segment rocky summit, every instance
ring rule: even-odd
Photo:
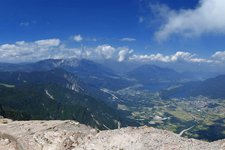
[[[183,138],[178,135],[168,131],[157,129],[150,127],[145,126],[141,127],[130,127],[112,130],[100,131],[74,121],[67,120],[65,121],[54,120],[50,121],[13,121],[9,119],[2,118],[0,122],[0,150],[84,150],[144,150],[193,150],[225,150],[225,140],[223,140],[212,142],[199,141],[199,140]]]

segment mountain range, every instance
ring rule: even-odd
[[[198,81],[190,74],[181,73],[169,68],[165,68],[149,64],[135,67],[134,69],[122,74],[93,61],[82,59],[50,59],[32,63],[14,64],[4,63],[0,63],[0,114],[6,117],[18,120],[41,119],[71,119],[102,129],[113,128],[117,128],[117,124],[121,122],[123,126],[130,125],[136,125],[135,121],[122,117],[117,109],[120,99],[107,91],[116,91],[140,85],[138,89],[150,91],[159,92],[161,97],[166,99],[176,97],[186,97],[203,95],[212,98],[225,98],[224,92],[225,79],[225,75],[219,76],[202,81]],[[112,95],[114,100],[111,99]]]
[[[94,127],[103,128],[101,129],[109,128],[113,128],[117,127],[117,123],[120,119],[116,112],[112,108],[108,106],[100,100],[86,94],[85,88],[85,84],[80,81],[76,76],[64,70],[60,69],[55,69],[47,71],[21,72],[0,72],[0,88],[1,96],[0,94],[1,113],[5,116],[14,119],[20,119],[24,120],[31,119],[70,119],[77,120],[83,123],[88,124]]]
[[[224,99],[225,97],[225,75],[219,75],[219,76],[202,81],[190,82],[184,84],[176,87],[174,88],[167,89],[162,91],[161,94],[162,97],[171,98],[176,97],[174,98],[179,98],[199,96],[199,95],[211,98],[219,98]]]

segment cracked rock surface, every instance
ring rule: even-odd
[[[100,131],[79,123],[74,121],[60,121],[56,120],[52,121],[22,121],[0,120],[0,150],[158,150],[204,150],[225,150],[225,140],[221,140],[210,143],[193,139],[189,139],[183,138],[178,135],[168,131],[157,129],[150,127],[145,127],[147,126],[137,128],[131,127],[123,128],[114,130]]]

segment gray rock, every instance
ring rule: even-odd
[[[0,150],[11,150],[15,149],[24,150],[81,150],[85,149],[88,150],[117,150],[121,149],[126,150],[158,150],[156,149],[175,150],[221,150],[225,149],[225,140],[222,140],[210,143],[193,139],[187,139],[180,136],[171,132],[167,131],[144,126],[138,128],[130,127],[113,130],[98,131],[88,126],[80,124],[74,121],[61,121],[56,120],[52,121],[14,121],[7,124],[0,124]]]

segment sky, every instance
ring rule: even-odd
[[[0,62],[28,62],[51,58],[67,58],[76,57],[96,60],[97,59],[107,60],[111,59],[119,62],[130,61],[165,64],[194,64],[221,68],[225,67],[225,16],[225,0],[19,0],[0,1]]]

